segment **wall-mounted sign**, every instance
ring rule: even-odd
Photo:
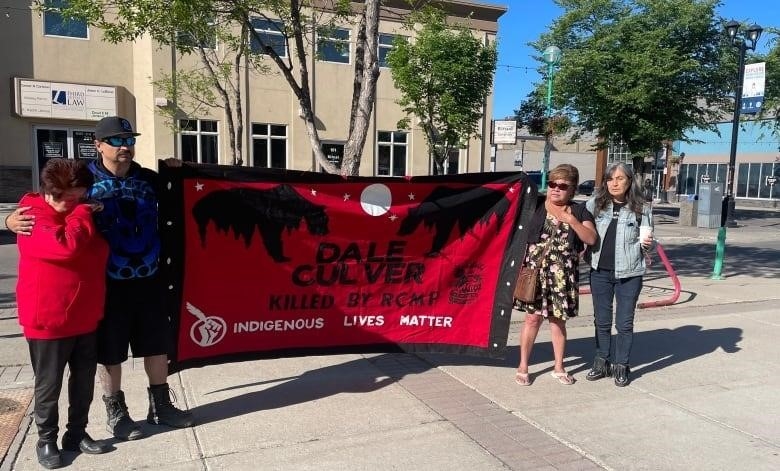
[[[60,158],[64,157],[63,152],[63,142],[50,141],[50,142],[41,142],[44,158]]]
[[[508,144],[515,145],[517,138],[517,122],[513,120],[493,120],[492,144]]]
[[[59,119],[97,121],[107,116],[117,115],[117,96],[116,87],[50,82],[18,78],[14,79],[15,113],[22,117],[35,117]]]
[[[322,143],[322,149],[325,155],[326,159],[338,169],[340,169],[342,164],[344,153],[344,149],[345,145],[340,143]]]

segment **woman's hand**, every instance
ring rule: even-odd
[[[90,208],[93,213],[102,211],[104,209],[104,205],[101,201],[93,200],[87,200],[86,203]]]
[[[24,214],[32,207],[28,206],[20,207],[15,210],[6,218],[5,223],[7,228],[14,233],[28,236],[31,235],[33,227],[35,223],[35,215]]]
[[[177,168],[182,167],[183,163],[182,160],[177,159],[172,157],[170,157],[163,160],[163,161],[168,167]]]
[[[640,241],[641,245],[644,250],[648,250],[652,247],[653,241],[653,236],[652,231],[646,238]]]
[[[562,206],[551,205],[547,212],[551,212],[552,216],[560,222],[565,223],[572,226],[577,220],[572,213],[571,206],[567,204]]]

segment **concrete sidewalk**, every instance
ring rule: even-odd
[[[493,360],[450,355],[383,354],[323,356],[244,362],[187,370],[169,377],[180,406],[191,408],[199,422],[193,429],[175,430],[145,424],[146,380],[141,360],[127,362],[123,385],[132,415],[151,436],[135,442],[115,442],[115,450],[103,456],[64,455],[71,469],[262,470],[368,470],[435,469],[459,470],[592,469],[742,469],[761,470],[780,469],[780,380],[776,341],[780,333],[777,307],[780,302],[780,214],[740,219],[744,227],[727,230],[726,280],[710,280],[717,230],[680,227],[658,207],[656,232],[680,277],[683,292],[674,307],[638,310],[632,361],[633,381],[627,388],[616,388],[609,379],[589,383],[584,377],[594,353],[590,296],[582,296],[581,316],[569,321],[566,366],[579,382],[565,387],[550,377],[553,356],[547,327],[541,330],[530,367],[534,383],[529,387],[516,386],[513,379],[518,359],[517,340],[522,318],[514,313],[506,360]],[[40,469],[34,454],[36,435],[27,415],[0,469]],[[25,340],[13,335],[13,307],[0,307],[0,354],[3,366],[26,358]],[[668,297],[673,286],[657,260],[645,279],[642,301]],[[105,438],[103,406],[97,389],[88,431],[95,438]],[[22,363],[13,385],[0,373],[0,393],[31,387]],[[14,267],[0,268],[0,288],[5,289]]]

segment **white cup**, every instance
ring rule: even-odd
[[[648,226],[640,226],[639,231],[639,241],[643,241],[647,238],[652,234],[652,227]]]

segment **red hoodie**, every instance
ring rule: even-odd
[[[26,339],[55,339],[85,334],[94,331],[103,316],[106,288],[105,275],[109,247],[94,225],[90,208],[83,204],[76,206],[70,213],[57,213],[44,199],[41,194],[29,193],[22,198],[19,205],[32,207],[26,214],[35,215],[35,225],[30,236],[20,235],[16,238],[20,255],[17,294],[18,317]]]

